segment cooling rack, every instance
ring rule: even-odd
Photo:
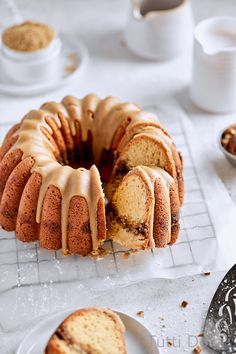
[[[181,215],[181,230],[179,239],[174,246],[163,249],[157,249],[132,253],[109,240],[104,245],[106,256],[93,257],[63,256],[60,251],[47,251],[39,248],[38,243],[25,244],[16,240],[14,233],[10,233],[0,230],[0,294],[15,288],[37,285],[65,283],[80,281],[80,282],[99,279],[107,284],[122,285],[132,282],[149,278],[165,276],[173,277],[182,275],[187,271],[198,272],[203,265],[207,266],[207,253],[210,249],[213,253],[217,248],[217,242],[216,235],[205,198],[204,191],[201,186],[201,179],[196,168],[182,120],[178,115],[166,114],[159,107],[151,105],[144,109],[157,113],[162,123],[172,136],[178,149],[182,154],[184,161],[185,193],[185,200]],[[0,139],[2,140],[10,125],[0,125]]]

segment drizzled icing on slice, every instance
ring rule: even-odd
[[[89,210],[91,235],[94,250],[98,249],[99,243],[97,237],[97,205],[99,200],[103,195],[99,173],[96,166],[92,166],[90,171],[82,168],[74,169],[69,166],[62,166],[55,158],[53,154],[54,147],[45,137],[41,130],[42,125],[50,131],[50,129],[44,120],[49,111],[37,110],[29,113],[23,120],[20,128],[17,133],[18,139],[16,143],[12,149],[20,148],[23,153],[22,159],[30,156],[34,158],[35,163],[31,172],[37,172],[43,177],[38,200],[36,221],[40,223],[44,198],[47,190],[50,185],[58,187],[62,195],[61,214],[62,251],[67,254],[67,229],[69,204],[72,197],[77,195],[85,198],[87,202]],[[45,148],[47,143],[49,148]]]
[[[169,219],[171,219],[170,197],[170,188],[172,184],[173,186],[174,180],[166,171],[165,172],[162,168],[156,167],[139,166],[138,168],[150,189],[153,195],[153,201],[152,212],[150,220],[150,230],[153,230],[154,221],[154,209],[155,203],[154,190],[153,186],[156,179],[160,179],[165,191],[166,202],[169,204]],[[153,231],[150,234],[150,247],[153,248],[155,247],[155,241],[153,237]],[[169,226],[169,238],[168,242],[170,242],[171,238],[171,223]]]

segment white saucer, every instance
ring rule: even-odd
[[[89,56],[88,51],[84,43],[76,38],[72,38],[68,39],[63,37],[62,40],[63,45],[62,49],[61,58],[61,63],[60,70],[58,76],[54,79],[47,82],[36,83],[32,84],[23,84],[14,82],[9,78],[7,77],[2,68],[1,63],[1,57],[0,60],[0,93],[7,95],[16,96],[32,96],[42,94],[55,89],[60,88],[67,84],[77,77],[81,75],[87,65]]]
[[[59,325],[68,315],[75,310],[67,310],[54,315],[49,317],[45,319],[35,326],[26,336],[20,345],[16,353],[17,354],[43,354],[47,343],[51,335]],[[133,318],[123,313],[117,312],[117,313],[121,318],[126,328],[126,338],[127,354],[160,354],[160,350],[158,349],[152,336],[150,332],[141,324]]]

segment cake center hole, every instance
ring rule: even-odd
[[[92,147],[92,138],[93,137],[89,136],[87,142],[81,142],[78,147],[75,145],[73,151],[67,151],[67,155],[65,160],[64,158],[61,162],[62,165],[68,165],[73,168],[77,169],[78,168],[84,168],[89,169],[95,164]],[[96,166],[100,173],[102,182],[107,183],[110,179],[113,166],[114,159],[114,155],[112,151],[103,150],[100,161]]]

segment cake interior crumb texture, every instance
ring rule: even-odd
[[[124,338],[125,328],[119,316],[111,310],[99,308],[88,308],[79,310],[70,315],[57,329],[50,339],[45,350],[45,354],[122,354],[126,354],[125,337]]]

